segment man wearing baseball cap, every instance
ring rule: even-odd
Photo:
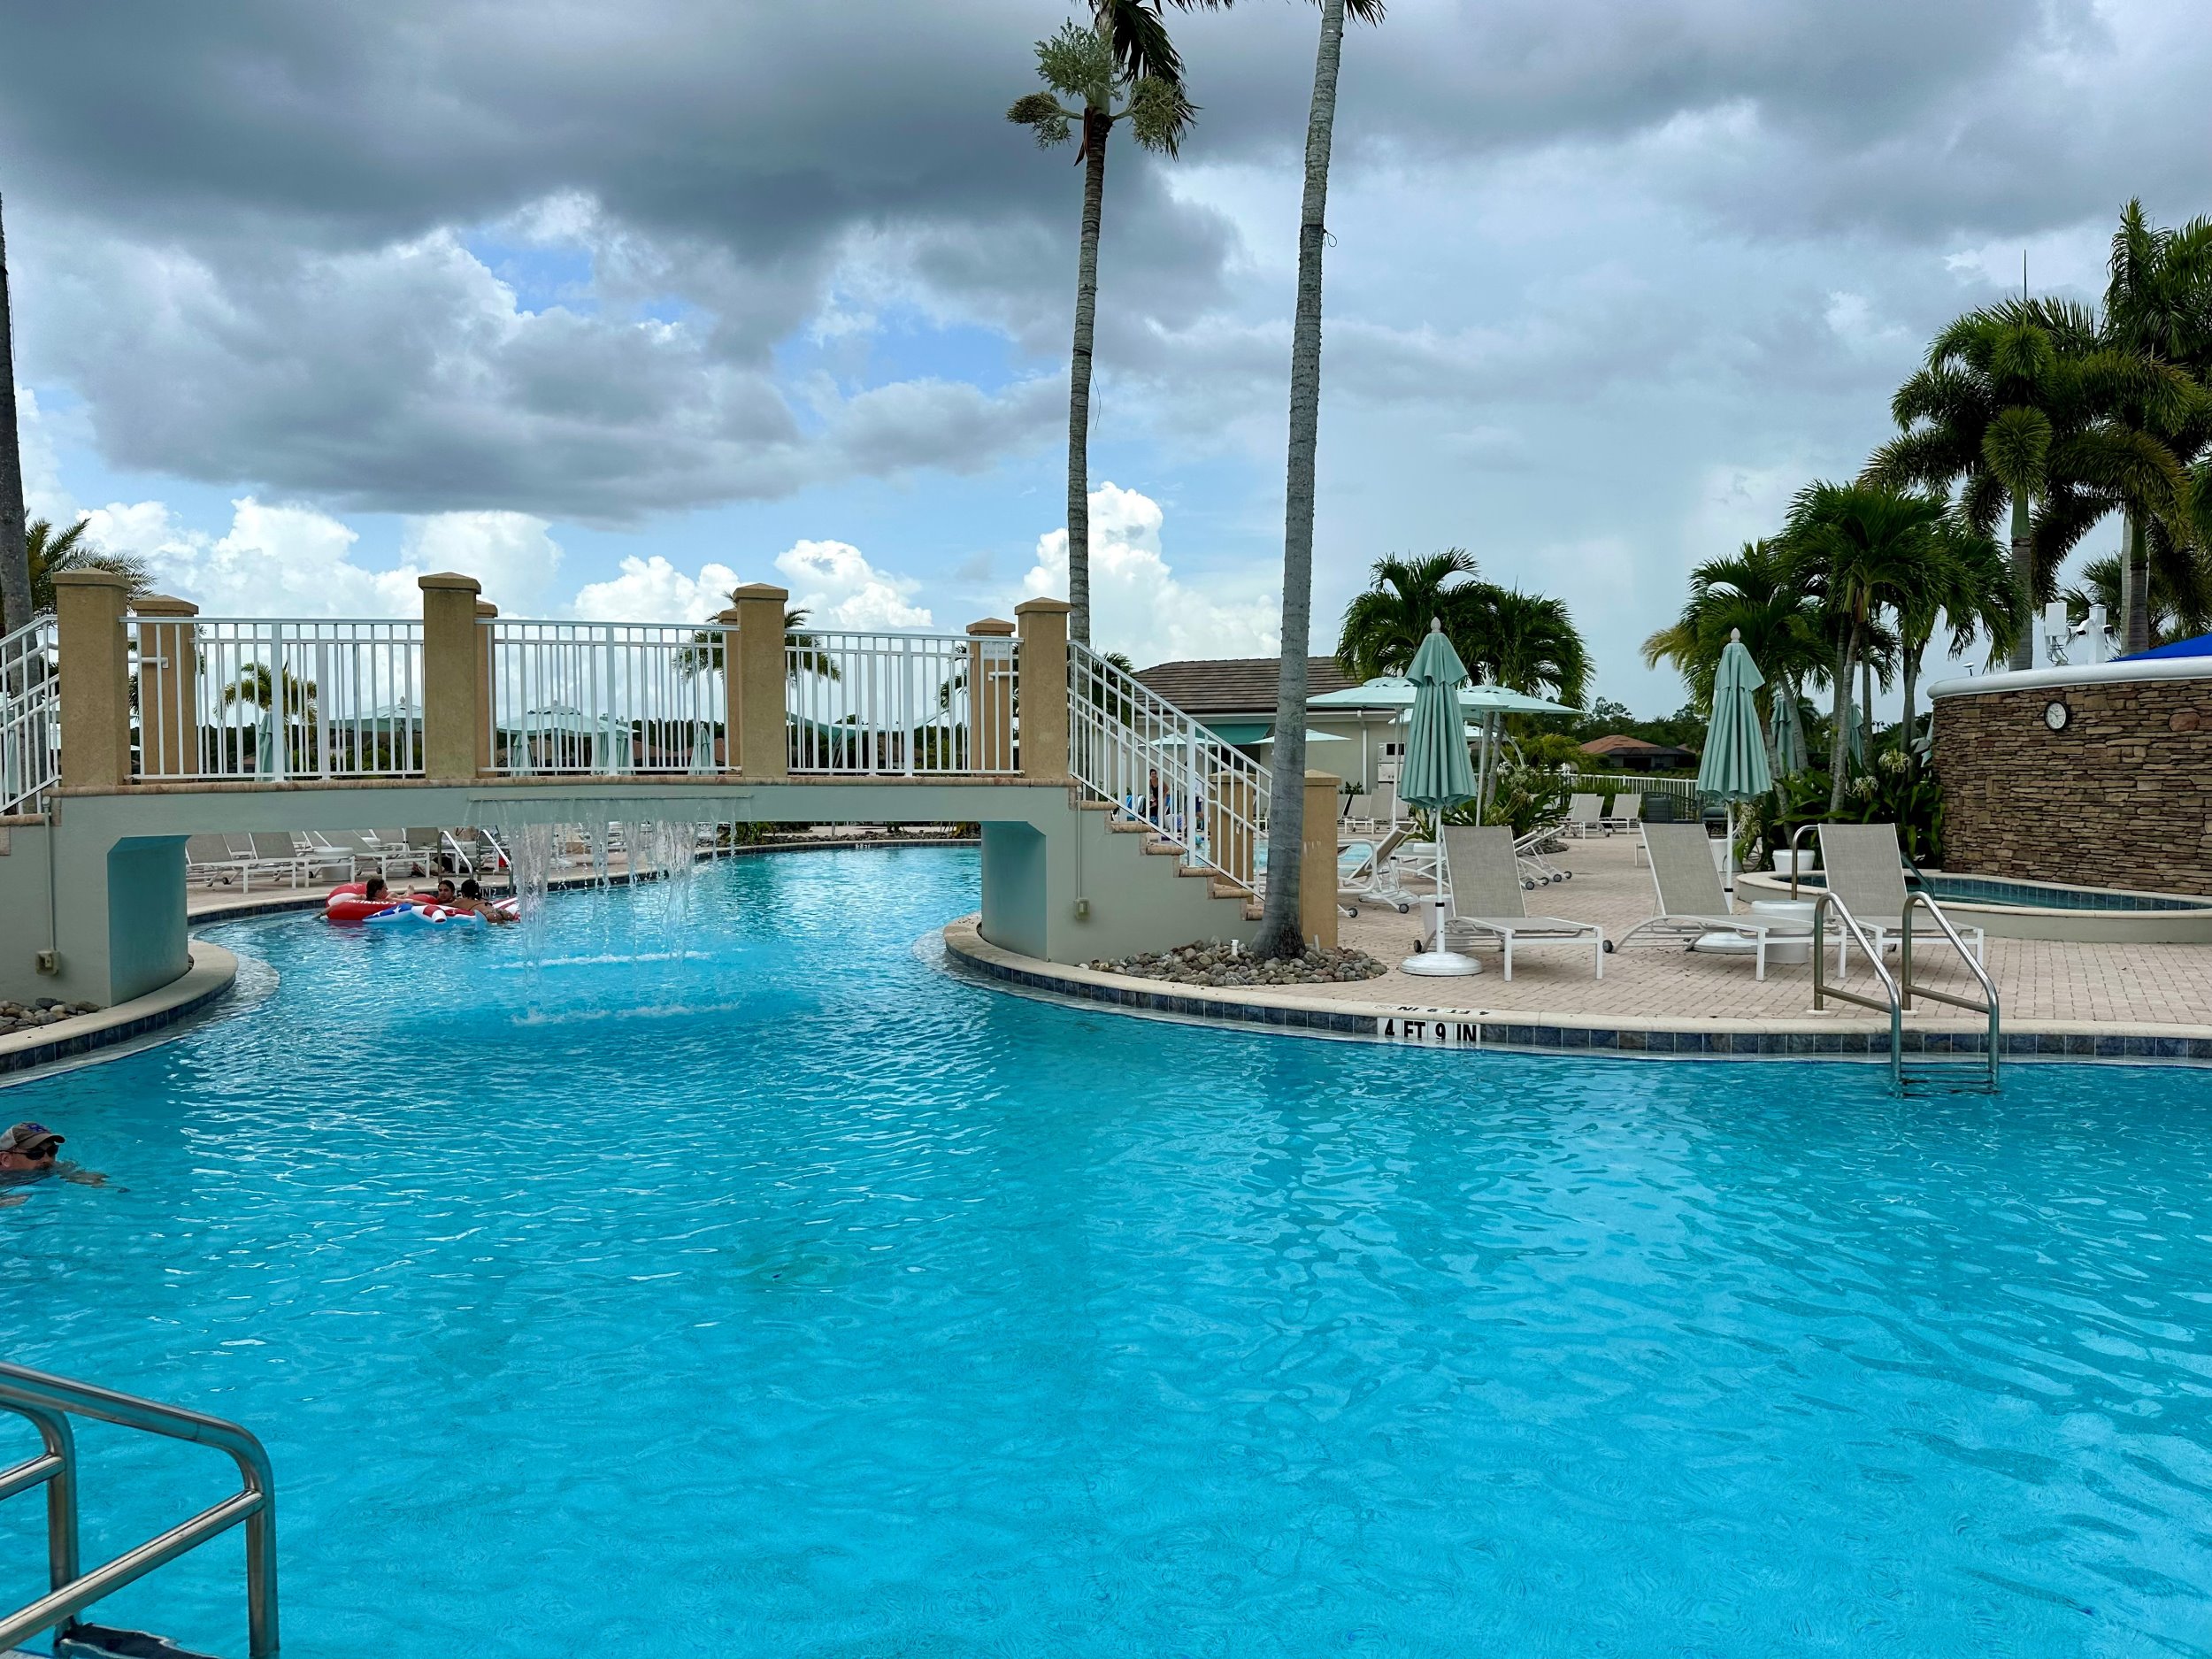
[[[65,1138],[40,1123],[27,1121],[17,1123],[0,1134],[0,1171],[42,1171],[51,1169]]]

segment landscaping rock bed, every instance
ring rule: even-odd
[[[88,1002],[65,1003],[52,998],[42,998],[29,1003],[0,1001],[0,1034],[50,1025],[68,1018],[97,1011],[96,1005]]]
[[[1259,961],[1223,943],[1193,943],[1165,953],[1142,953],[1116,961],[1094,960],[1086,964],[1089,969],[1186,985],[1213,987],[1277,987],[1363,981],[1382,976],[1387,970],[1383,963],[1362,951],[1351,949],[1309,950],[1302,958]]]

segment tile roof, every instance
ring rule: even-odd
[[[1655,744],[1632,736],[1615,734],[1600,737],[1579,746],[1586,752],[1594,754],[1691,754],[1696,752],[1678,746]]]
[[[1244,713],[1271,714],[1276,707],[1280,663],[1277,657],[1194,660],[1163,663],[1137,672],[1135,679],[1182,710],[1194,715]],[[1340,670],[1333,656],[1309,657],[1310,695],[1323,695],[1357,683]]]

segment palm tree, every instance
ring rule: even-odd
[[[2212,379],[2212,219],[2200,218],[2176,230],[2149,226],[2138,199],[2125,205],[2112,242],[2105,308],[2105,336],[2116,348],[2187,371],[2201,385]],[[2121,609],[2124,650],[2131,653],[2150,647],[2153,541],[2164,534],[2169,587],[2193,585],[2171,566],[2175,555],[2194,563],[2198,550],[2175,523],[2131,501],[2124,504]],[[2143,410],[2130,425],[2152,429],[2182,460],[2194,459],[2212,439],[2212,425],[2200,397],[2181,419],[2153,426],[2152,411]]]
[[[48,519],[31,520],[26,537],[32,615],[53,610],[55,603],[54,576],[63,571],[102,569],[125,577],[128,596],[133,601],[151,593],[150,571],[144,561],[131,555],[108,553],[83,541],[88,523],[83,519],[58,533]]]
[[[1815,599],[1799,582],[1793,562],[1778,541],[1745,542],[1737,554],[1705,561],[1692,570],[1690,597],[1676,623],[1648,636],[1641,649],[1648,667],[1671,660],[1689,685],[1696,708],[1709,710],[1720,656],[1732,636],[1740,636],[1767,679],[1756,695],[1772,772],[1781,776],[1781,758],[1775,748],[1771,713],[1773,697],[1796,698],[1808,685],[1826,680],[1833,659],[1827,619]]]
[[[1545,695],[1578,708],[1583,703],[1591,671],[1589,653],[1563,600],[1484,584],[1479,587],[1480,612],[1473,656],[1463,657],[1477,673],[1485,673],[1498,685],[1531,695]]]
[[[1262,959],[1302,955],[1303,942],[1299,924],[1313,535],[1320,379],[1322,269],[1327,188],[1343,31],[1347,12],[1364,22],[1379,23],[1384,12],[1383,0],[1320,0],[1321,26],[1307,137],[1291,370],[1280,672],[1269,817],[1270,873],[1263,917],[1252,947]]]
[[[1947,514],[1947,503],[1939,496],[1901,491],[1863,481],[1839,483],[1822,481],[1808,486],[1793,501],[1781,538],[1801,587],[1827,602],[1840,623],[1839,640],[1831,679],[1832,695],[1830,812],[1840,810],[1846,782],[1843,724],[1854,670],[1866,661],[1864,649],[1879,611],[1894,608],[1922,578]]]
[[[1907,745],[1912,743],[1916,726],[1916,689],[1924,655],[1940,620],[1948,627],[1947,646],[1952,656],[1962,655],[1981,636],[1990,641],[1988,659],[1992,664],[2008,655],[2019,611],[2013,572],[1994,540],[1951,514],[1931,540],[1928,560],[1893,595],[1903,703],[1901,727]]]
[[[19,422],[12,351],[12,317],[7,280],[4,226],[0,226],[0,636],[26,626],[35,614],[27,541],[25,495],[20,463]]]
[[[2105,513],[2131,505],[2146,516],[2178,523],[2186,512],[2186,481],[2181,464],[2160,435],[2184,424],[2198,396],[2185,372],[2114,343],[2089,309],[2069,302],[2018,300],[1970,313],[1947,326],[1930,348],[1927,363],[1894,396],[1892,411],[1904,433],[1876,452],[1864,474],[1866,481],[1901,489],[1959,490],[1959,506],[1975,529],[1993,533],[2001,503],[2010,500],[2012,565],[2018,607],[2009,664],[2016,669],[2031,665],[2032,607],[2052,588],[2057,565]]]
[[[803,672],[833,683],[841,678],[839,666],[825,648],[819,635],[803,629],[809,611],[794,606],[786,610],[787,679],[795,679]],[[677,672],[687,679],[723,670],[725,629],[714,627],[695,630],[690,644],[678,649],[675,659]]]
[[[2212,584],[2202,564],[2193,560],[2171,566],[2154,557],[2147,568],[2147,639],[2144,649],[2212,631]],[[2108,616],[2119,613],[2124,577],[2121,556],[2116,552],[2090,560],[2082,568],[2078,584],[2064,593],[2072,621],[2083,621],[2092,603],[2104,607]]]
[[[1126,119],[1141,147],[1173,156],[1197,111],[1184,90],[1180,57],[1164,27],[1160,0],[1094,0],[1094,19],[1089,29],[1070,21],[1052,38],[1035,43],[1039,71],[1049,91],[1026,94],[1007,111],[1009,121],[1032,128],[1041,149],[1064,142],[1077,124],[1082,132],[1076,159],[1086,166],[1071,373],[1067,489],[1070,638],[1087,645],[1090,640],[1087,445],[1099,246],[1108,139],[1114,126]],[[1225,7],[1232,0],[1171,0],[1186,11],[1198,5]],[[1060,104],[1062,96],[1076,101],[1072,110]]]
[[[1477,562],[1464,549],[1454,547],[1417,559],[1386,555],[1373,565],[1371,587],[1350,600],[1343,617],[1336,656],[1342,671],[1360,680],[1407,671],[1432,619],[1439,620],[1464,661],[1474,648],[1477,603],[1487,589],[1475,580]]]

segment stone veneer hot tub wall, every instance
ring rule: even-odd
[[[2024,671],[1945,681],[1931,688],[1936,767],[1947,795],[1946,865],[1958,872],[2195,895],[2212,894],[2212,659],[2185,658]],[[2056,700],[2069,707],[2065,729],[2055,732],[2046,724],[2046,707]]]

